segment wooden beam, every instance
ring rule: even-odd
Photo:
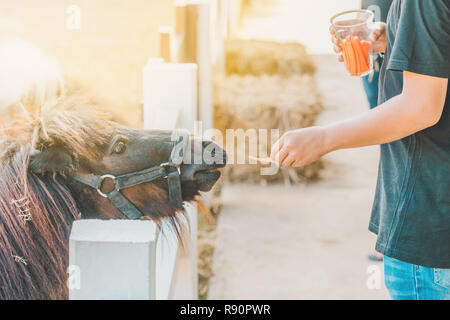
[[[175,5],[175,32],[178,34],[184,34],[186,31],[186,14],[187,16],[186,4],[183,2],[177,2]]]
[[[186,37],[185,41],[186,43],[185,50],[186,48],[185,55],[185,59],[181,62],[190,63],[197,63],[197,59],[198,55],[197,56],[198,40],[198,5],[194,4],[188,4],[186,7]]]
[[[185,1],[175,1],[175,23],[174,42],[175,46],[174,51],[174,56],[175,62],[179,62],[181,63],[186,61],[186,37],[187,15],[187,9]]]
[[[170,27],[162,27],[159,29],[160,41],[160,57],[164,59],[165,62],[171,62],[171,36],[172,28]]]
[[[197,6],[197,54],[196,52],[197,57],[199,85],[199,92],[198,99],[199,103],[198,116],[202,123],[205,130],[211,129],[213,126],[213,82],[212,57],[211,50],[212,46],[211,31],[211,9],[209,1],[202,1]]]

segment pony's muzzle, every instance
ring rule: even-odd
[[[194,145],[191,149],[191,154],[187,161],[181,166],[181,176],[182,182],[195,182],[200,191],[209,191],[214,185],[220,177],[221,173],[219,169],[225,167],[227,160],[227,156],[226,151],[214,142],[212,141],[200,141],[198,140],[193,142],[201,144],[201,149],[197,144],[197,151]],[[198,149],[202,150],[200,155]]]

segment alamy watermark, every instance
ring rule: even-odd
[[[380,266],[376,265],[372,265],[368,266],[366,271],[369,276],[368,277],[366,283],[367,289],[372,290],[379,290],[381,289],[382,279],[382,275]]]
[[[67,15],[66,24],[67,29],[72,30],[80,30],[81,28],[81,9],[78,5],[74,5],[72,4],[67,7],[66,11]]]
[[[79,266],[75,265],[70,265],[67,269],[68,276],[67,283],[67,287],[71,290],[80,290],[81,288],[81,269]]]
[[[374,13],[374,17],[375,21],[380,21],[381,19],[381,10],[380,6],[376,5],[371,5],[366,9],[372,11]]]
[[[181,162],[180,155],[184,164],[206,164],[210,165],[215,164],[225,164],[225,157],[224,148],[226,151],[228,165],[236,164],[241,165],[245,164],[254,165],[262,164],[260,171],[261,175],[274,175],[279,172],[278,159],[271,159],[270,148],[280,137],[280,129],[226,129],[225,134],[220,130],[214,128],[203,130],[202,121],[196,121],[194,127],[194,134],[190,135],[186,130],[175,130],[172,135],[172,141],[176,142],[172,156],[172,160],[175,157],[180,164]],[[204,146],[200,143],[195,143],[196,140],[203,141],[210,140],[216,143]]]

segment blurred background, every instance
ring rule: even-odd
[[[0,35],[14,35],[34,43],[59,61],[65,73],[76,85],[92,92],[101,103],[126,115],[126,120],[130,125],[139,126],[139,119],[136,110],[142,99],[142,68],[150,57],[159,57],[159,26],[173,25],[175,14],[172,0],[97,0],[93,1],[87,0],[0,0]],[[248,19],[244,20],[238,34],[244,38],[260,38],[274,40],[294,40],[304,43],[310,53],[331,53],[327,25],[332,14],[345,8],[358,7],[358,0],[342,0],[338,1],[326,0],[314,1],[259,0],[252,3],[252,9]],[[81,24],[79,29],[69,29],[67,25],[69,16],[74,12],[70,9],[73,4],[81,8]],[[267,14],[274,18],[267,20]]]
[[[33,43],[59,62],[66,77],[77,87],[91,95],[101,104],[120,114],[128,125],[139,126],[139,117],[138,108],[142,99],[142,69],[149,58],[158,56],[159,35],[158,30],[161,25],[169,25],[174,22],[173,0],[112,0],[74,0],[42,0],[38,1],[28,0],[0,0],[0,35],[13,35]],[[70,28],[70,18],[78,15],[73,6],[80,8],[80,28]]]

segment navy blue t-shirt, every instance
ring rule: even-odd
[[[362,0],[362,7],[363,9],[367,9],[373,11],[375,15],[375,21],[379,21],[386,22],[388,13],[393,0]]]
[[[442,116],[439,122],[434,126],[400,140],[382,145],[377,186],[369,229],[378,235],[376,248],[381,254],[406,262],[433,268],[450,268],[450,90],[449,88]],[[379,91],[379,104],[401,94],[403,86],[403,71],[448,79],[450,74],[450,0],[394,0],[388,17],[387,38],[387,49],[380,76]]]

